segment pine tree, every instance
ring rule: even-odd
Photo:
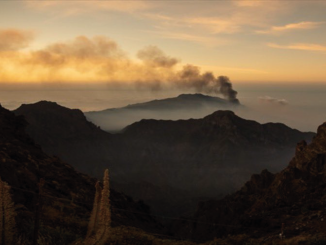
[[[15,226],[15,213],[14,204],[12,201],[10,193],[10,187],[7,183],[2,181],[0,177],[0,244],[3,245],[9,245],[14,244]]]

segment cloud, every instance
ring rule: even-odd
[[[179,32],[180,35],[192,37],[197,36],[197,39],[200,35],[203,38],[211,38],[219,34],[232,34],[241,32],[245,26],[259,26],[261,25],[259,21],[255,21],[256,17],[254,17],[250,14],[238,13],[232,14],[230,13],[231,16],[224,16],[219,17],[211,16],[184,17],[176,17],[164,15],[159,15],[157,16],[149,14],[143,15],[146,17],[159,23],[155,25],[155,28],[161,31],[165,31],[169,33],[174,33],[175,36]]]
[[[149,46],[145,48],[139,51],[138,50],[137,56],[138,58],[146,63],[151,66],[158,67],[171,67],[175,66],[178,62],[178,59],[165,55],[160,49],[154,46]]]
[[[279,105],[285,106],[283,105],[288,105],[288,101],[284,99],[281,99],[268,96],[262,96],[258,97],[259,101],[263,103],[266,103]]]
[[[223,34],[228,34],[228,36],[250,30],[260,28],[264,28],[269,25],[270,20],[277,15],[283,14],[288,11],[286,6],[280,7],[281,4],[277,1],[273,1],[267,4],[262,4],[261,1],[240,1],[239,5],[237,1],[219,1],[213,2],[206,3],[194,2],[188,5],[175,4],[173,10],[166,11],[166,6],[162,3],[159,9],[164,10],[157,13],[150,12],[142,13],[142,17],[150,23],[154,29],[149,28],[149,32],[165,38],[177,39],[194,42],[205,45],[216,46],[214,43],[218,43],[221,41],[216,37],[221,38]],[[248,5],[255,6],[254,8],[244,7],[242,5]]]
[[[202,66],[202,68],[210,70],[218,70],[225,71],[229,73],[233,73],[248,74],[269,74],[269,72],[262,70],[250,68],[239,67],[235,67],[217,66],[210,66],[204,65],[206,66]]]
[[[293,23],[282,26],[274,26],[267,30],[262,30],[256,31],[256,33],[265,34],[275,34],[293,30],[302,30],[315,29],[321,26],[325,22],[300,22],[298,23]]]
[[[233,1],[234,5],[241,7],[257,7],[262,5],[263,3],[262,1],[258,0],[250,0],[252,1],[244,0],[237,0]]]
[[[326,47],[325,45],[315,44],[311,44],[301,43],[286,45],[281,45],[270,43],[268,43],[267,46],[274,48],[283,49],[300,50],[309,51],[326,52]]]
[[[145,14],[142,16],[158,23],[153,26],[159,30],[177,34],[178,33],[184,33],[184,35],[194,36],[194,32],[200,31],[202,37],[212,36],[211,34],[227,33],[228,34],[238,32],[240,25],[232,20],[226,18],[222,18],[203,16],[192,17],[163,15],[159,14]]]
[[[46,84],[53,83],[61,83],[65,84],[74,83],[105,83],[109,85],[133,86],[137,88],[144,88],[155,90],[162,89],[166,87],[173,88],[181,88],[187,90],[194,90],[200,92],[220,94],[228,99],[236,101],[237,92],[232,87],[230,80],[224,76],[216,77],[210,72],[201,73],[200,68],[193,65],[185,65],[180,69],[178,65],[179,59],[167,55],[156,46],[149,46],[142,49],[137,53],[138,60],[133,60],[129,58],[116,42],[104,36],[96,36],[91,38],[84,36],[80,36],[68,42],[58,42],[50,45],[42,49],[24,52],[17,50],[9,53],[0,51],[0,67],[3,68],[0,72],[0,82],[42,82]]]
[[[78,58],[83,59],[91,57],[111,57],[109,58],[119,57],[123,56],[123,53],[115,42],[108,38],[103,36],[96,36],[91,39],[85,36],[80,36],[69,42],[63,43],[56,43],[48,46],[45,51],[55,54],[63,56],[74,57]]]
[[[5,30],[0,30],[0,51],[12,51],[22,49],[28,46],[30,42],[33,38],[34,36],[32,31],[28,31],[15,29],[3,29]]]
[[[97,14],[104,22],[108,17],[110,20],[120,18],[122,13],[124,17],[133,18],[140,28],[147,31],[157,38],[165,38],[181,40],[192,42],[206,46],[214,47],[225,41],[220,39],[223,34],[231,35],[259,28],[265,28],[270,25],[270,20],[276,16],[283,14],[287,11],[287,7],[282,5],[279,1],[274,1],[266,3],[258,0],[250,1],[207,1],[209,2],[193,1],[186,5],[182,2],[174,3],[172,9],[169,1],[102,1],[88,0],[90,1],[24,1],[31,8],[54,15],[55,17],[87,14],[90,15]],[[115,11],[117,14],[110,13]],[[237,42],[238,38],[233,41]]]
[[[150,8],[150,5],[145,1],[127,1],[127,5],[125,1],[98,1],[94,0],[82,1],[28,1],[24,0],[25,4],[30,8],[40,11],[50,11],[50,12],[65,16],[78,15],[94,12],[101,11],[119,12],[132,13]]]
[[[231,19],[222,19],[214,17],[209,17],[211,18],[205,17],[198,17],[200,18],[196,18],[188,19],[185,21],[191,24],[200,25],[198,26],[203,27],[209,30],[215,34],[221,33],[225,33],[229,34],[238,32],[240,31],[241,23],[236,22]]]
[[[42,49],[24,52],[19,50],[10,53],[0,52],[0,64],[3,68],[0,74],[0,80],[10,82],[76,82],[90,82],[117,79],[124,75],[118,73],[121,72],[122,67],[127,69],[129,65],[130,61],[116,43],[107,37],[99,36],[91,38],[80,36],[68,42],[60,42],[52,44]]]
[[[191,34],[183,32],[179,32],[161,31],[146,31],[144,32],[151,33],[160,37],[161,38],[179,40],[183,41],[187,41],[199,44],[210,47],[214,47],[222,45],[230,44],[233,42],[231,41],[223,38],[219,38],[211,36],[203,35],[199,35]]]

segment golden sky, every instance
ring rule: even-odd
[[[187,72],[192,71],[195,79],[199,79],[203,72],[210,71],[216,76],[225,75],[235,82],[326,82],[326,1],[263,1],[259,0],[247,1],[195,1],[138,1],[132,0],[108,1],[55,1],[0,1],[0,83],[17,83],[88,83],[135,84],[139,86],[149,84],[154,90],[156,86],[165,86],[181,80]]]

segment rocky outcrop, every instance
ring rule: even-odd
[[[25,132],[26,122],[21,116],[17,116],[0,106],[0,175],[1,179],[10,185],[16,210],[18,214],[17,218],[18,230],[17,234],[24,234],[29,237],[32,233],[32,230],[36,208],[37,194],[39,189],[38,185],[41,179],[44,179],[44,184],[42,190],[42,197],[43,209],[41,219],[43,230],[49,236],[58,233],[58,228],[65,230],[63,235],[71,242],[77,237],[85,235],[88,221],[94,198],[96,179],[76,171],[73,167],[56,157],[50,157],[43,152]],[[142,228],[150,230],[156,230],[161,226],[148,214],[149,208],[142,203],[133,202],[131,198],[121,193],[111,190],[112,215],[113,225],[128,225]]]
[[[247,182],[241,190],[220,200],[214,200],[200,203],[195,216],[196,222],[185,225],[177,224],[176,227],[179,227],[178,235],[182,237],[191,237],[196,240],[209,240],[215,237],[222,237],[231,234],[244,234],[254,237],[264,237],[267,239],[271,239],[283,231],[284,235],[288,237],[299,235],[324,233],[326,226],[325,220],[326,212],[326,122],[318,128],[317,134],[313,139],[312,143],[308,144],[304,141],[298,142],[295,155],[286,168],[282,171],[274,175],[265,170],[261,174],[252,176],[250,181]]]

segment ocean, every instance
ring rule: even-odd
[[[320,124],[326,121],[326,84],[306,83],[278,83],[246,84],[243,83],[234,85],[234,89],[238,91],[238,98],[240,102],[247,110],[237,109],[236,114],[247,119],[255,120],[261,123],[272,122],[279,122],[284,123],[291,127],[304,131],[311,131],[315,132]],[[192,91],[168,90],[155,91],[126,89],[91,89],[87,90],[83,89],[71,89],[53,90],[49,89],[25,90],[21,90],[17,89],[8,89],[0,91],[0,102],[2,106],[10,110],[14,110],[22,104],[29,104],[44,100],[56,102],[61,105],[70,108],[77,108],[83,111],[94,111],[122,107],[131,104],[178,96],[183,93],[196,93]]]

